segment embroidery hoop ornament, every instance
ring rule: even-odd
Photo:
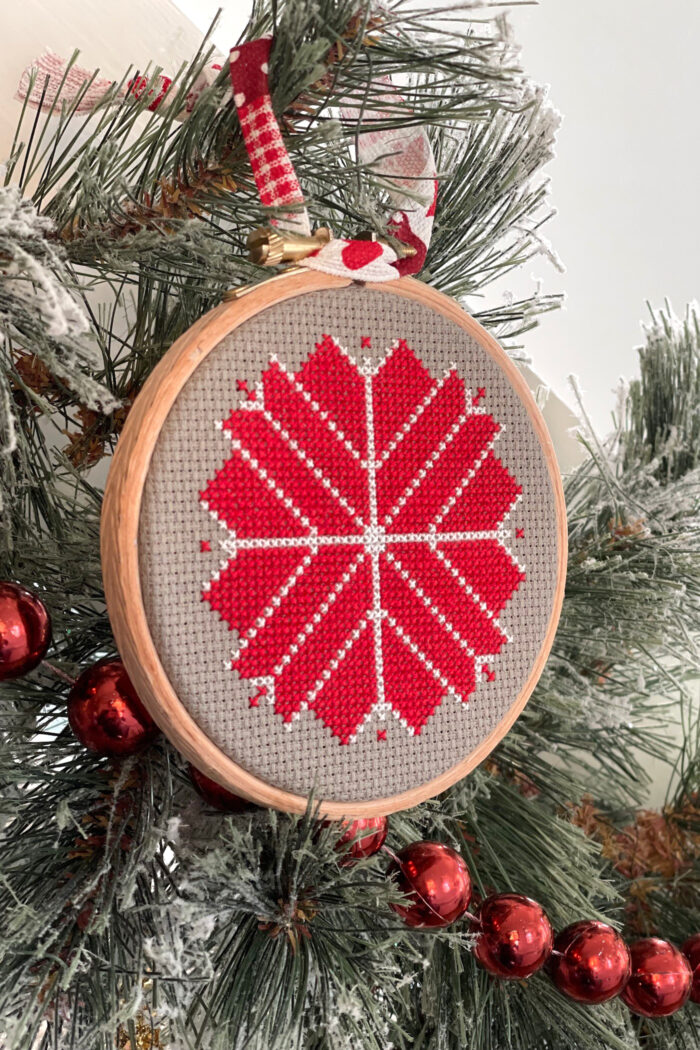
[[[180,337],[152,373],[131,410],[112,462],[105,494],[102,523],[102,555],[106,600],[116,642],[121,656],[140,698],[164,733],[190,762],[227,789],[256,803],[298,813],[304,812],[315,785],[311,776],[301,790],[291,790],[280,785],[273,776],[262,776],[250,771],[235,755],[235,746],[224,750],[203,727],[192,709],[192,696],[179,696],[164,665],[162,654],[156,642],[143,589],[140,532],[145,492],[153,464],[158,461],[157,447],[171,414],[189,381],[194,378],[212,353],[226,341],[245,333],[247,324],[257,322],[281,304],[310,303],[320,295],[327,296],[330,305],[343,290],[357,287],[357,276],[343,264],[343,250],[348,243],[361,258],[363,241],[327,241],[324,235],[322,248],[313,256],[304,260],[304,268],[279,275],[223,302]],[[374,301],[385,304],[389,313],[400,302],[406,309],[427,310],[471,338],[484,354],[484,360],[494,362],[524,409],[540,452],[551,493],[553,533],[550,550],[557,563],[552,568],[553,587],[540,646],[512,701],[497,722],[467,753],[444,768],[431,767],[433,776],[416,775],[417,782],[382,797],[359,797],[356,791],[350,800],[342,797],[317,798],[321,814],[329,818],[377,816],[408,808],[442,792],[477,766],[508,731],[524,707],[540,675],[552,645],[562,603],[565,579],[567,531],[563,493],[553,448],[543,419],[522,376],[492,336],[487,332],[454,301],[426,285],[407,276],[395,277],[403,262],[389,245],[380,244],[373,252],[366,269],[362,273],[362,287],[373,293],[381,293]],[[415,594],[421,595],[423,591],[398,563],[383,533],[378,546],[366,528],[361,539],[357,526],[348,542],[359,552],[350,564],[355,581],[365,571],[368,580],[377,578],[374,571],[379,559],[384,559],[382,571],[388,573],[387,560],[393,556],[395,568],[403,572]],[[295,205],[287,218],[287,227],[294,229],[297,252],[299,238],[308,237],[300,190],[285,151],[276,153],[276,158],[287,164],[283,177],[287,192],[283,199],[266,200],[261,184],[266,177],[253,166],[264,203]],[[367,719],[374,734],[373,709],[364,719],[356,715],[345,726],[342,713],[326,713],[325,726],[332,729],[331,744],[347,753],[359,737]],[[298,739],[296,731],[305,732],[305,725],[314,725],[320,730],[319,711],[296,711],[290,716],[286,762],[293,761]],[[401,225],[407,242],[420,243],[420,232],[429,239],[429,227],[425,231],[425,211],[421,214],[413,202],[411,212],[397,213],[396,227]],[[427,715],[392,711],[413,736],[411,740],[425,740],[418,735],[432,720],[442,697]],[[236,375],[231,375],[231,404],[238,404],[225,426],[245,426],[254,412],[245,413],[235,393]],[[239,49],[239,54],[247,49],[252,67],[257,75],[262,64],[260,56],[269,54],[269,40],[254,42]],[[263,110],[267,119],[271,111],[266,76],[257,76],[263,104],[252,107],[254,119]],[[308,562],[320,552],[332,553],[343,549],[337,536],[312,551],[304,541]],[[211,464],[209,475],[200,479],[211,499],[213,479],[223,472],[220,462]],[[428,550],[427,540],[425,545],[417,543],[393,546],[399,557],[409,558],[412,551]],[[379,651],[376,621],[358,628],[367,641],[375,631],[375,653]],[[238,91],[235,96],[245,135],[246,127],[245,100]],[[362,135],[376,140],[368,145],[379,154],[387,148],[372,131]],[[475,673],[495,674],[478,656],[474,662]],[[208,600],[213,606],[208,611],[213,626],[218,627],[210,591]],[[245,649],[245,632],[238,630],[239,652]],[[197,660],[197,653],[186,652],[182,658],[189,663]],[[461,383],[462,397],[465,389],[461,377],[448,379],[453,385]],[[246,544],[240,542],[234,556],[240,558]],[[254,682],[255,675],[241,672],[241,678]],[[482,425],[489,415],[485,412],[474,424]],[[303,542],[298,538],[279,542],[298,545]],[[230,704],[245,703],[239,695],[230,700]],[[378,516],[370,511],[371,525],[376,526]],[[263,387],[272,371],[271,365],[263,377]],[[431,674],[437,679],[441,669],[433,666]],[[382,615],[391,621],[391,613],[382,607]],[[425,256],[426,241],[417,253]],[[385,271],[391,267],[395,270],[388,279]],[[281,136],[272,147],[280,150]],[[238,610],[228,611],[230,617],[238,616]],[[315,466],[306,455],[306,466]],[[481,395],[480,389],[475,396],[477,405]],[[413,259],[408,259],[409,266],[417,266]],[[252,696],[249,704],[258,706]],[[384,725],[395,725],[390,718]],[[480,702],[478,693],[473,704]],[[234,77],[234,93],[238,83]]]

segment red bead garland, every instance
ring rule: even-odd
[[[619,933],[607,924],[591,920],[577,922],[567,927],[557,935],[548,968],[554,982],[559,990],[578,1002],[590,1005],[602,1003],[620,994],[627,983],[631,972],[630,952]]]
[[[689,997],[693,978],[690,964],[684,955],[670,943],[659,938],[651,937],[634,942],[630,947],[632,969],[631,976],[621,995],[623,1002],[635,1013],[645,1017],[656,1018],[668,1016],[682,1007]]]
[[[619,995],[631,1011],[646,1017],[666,1017],[681,1008],[688,999],[700,1004],[700,932],[687,939],[681,952],[668,942],[651,936],[628,947],[617,930],[602,922],[588,919],[571,924],[554,937],[551,925],[540,904],[518,893],[493,894],[479,903],[475,915],[468,915],[475,933],[474,956],[484,969],[500,979],[525,979],[545,966],[558,990],[581,1004],[601,1004]],[[397,886],[410,900],[405,904],[390,904],[408,926],[421,928],[444,927],[466,914],[472,895],[471,878],[463,858],[451,848],[437,842],[427,841],[410,844],[396,855],[386,874],[396,877]]]
[[[345,831],[337,841],[336,849],[343,854],[341,864],[349,865],[358,860],[369,857],[377,853],[384,844],[388,831],[388,819],[384,816],[366,818],[359,818],[344,822]]]
[[[239,813],[254,808],[252,803],[230,791],[189,763],[188,770],[193,785],[201,797],[211,806],[222,811],[232,813]]]
[[[506,979],[521,979],[529,977],[544,966],[552,950],[553,934],[551,925],[542,907],[536,902],[520,894],[505,893],[489,896],[480,904],[472,927],[477,934],[474,951],[475,957],[482,967],[495,976]]]
[[[571,924],[554,937],[551,925],[540,904],[518,893],[493,894],[480,902],[475,915],[468,915],[475,933],[474,956],[484,969],[500,979],[525,979],[545,966],[559,991],[583,1005],[601,1004],[619,995],[632,1012],[648,1017],[664,1017],[681,1008],[688,999],[700,1003],[700,932],[686,940],[681,954],[673,945],[658,938],[645,938],[628,947],[614,927],[591,919]],[[471,878],[463,858],[451,848],[435,841],[411,843],[395,856],[387,874],[394,877],[409,903],[390,905],[408,926],[420,928],[445,927],[466,913],[472,895]]]
[[[691,1001],[700,1005],[700,932],[685,940],[682,950],[689,962],[693,975],[693,979],[690,996]]]
[[[34,593],[12,582],[0,582],[0,681],[5,681],[24,675],[36,667],[44,657],[51,641],[51,625],[49,615],[44,605]]]
[[[90,750],[104,755],[121,756],[132,754],[146,747],[158,734],[158,729],[139,699],[121,661],[108,658],[97,663],[83,672],[72,687],[68,700],[68,718],[72,729],[82,744]]]
[[[409,927],[434,928],[447,926],[466,913],[471,897],[471,878],[466,864],[463,859],[455,850],[439,842],[424,841],[411,844],[400,851],[387,873],[395,876],[398,889],[409,898],[406,903],[392,904],[392,908]]]

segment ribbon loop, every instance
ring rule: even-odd
[[[372,123],[386,123],[396,116],[403,99],[391,90],[391,80],[384,78],[377,84],[383,94],[384,108],[373,111],[358,133],[358,161],[384,178],[396,209],[388,223],[389,232],[411,251],[404,256],[383,242],[363,239],[333,239],[301,261],[300,265],[356,280],[384,281],[419,272],[424,264],[431,235],[437,196],[437,181],[434,157],[426,130],[420,126],[394,129],[372,128]],[[310,223],[302,192],[272,107],[268,76],[272,38],[268,36],[244,44],[231,51],[230,68],[234,100],[258,192],[264,206],[283,210],[271,223],[301,234],[310,234]],[[365,118],[356,107],[342,107],[340,116],[354,123]],[[295,206],[285,213],[284,207]]]
[[[373,239],[318,239],[321,247],[300,261],[300,265],[356,280],[387,281],[422,270],[431,237],[437,194],[436,165],[427,132],[423,127],[382,127],[396,118],[404,99],[393,91],[389,77],[372,83],[373,95],[382,98],[382,108],[373,109],[369,116],[356,107],[341,107],[341,118],[359,125],[357,163],[371,169],[384,181],[395,209],[386,226],[401,248]],[[230,51],[230,72],[233,96],[258,193],[264,206],[277,211],[271,225],[300,237],[310,236],[310,222],[305,199],[272,107],[268,75],[272,38],[268,36],[244,44]],[[73,106],[76,113],[90,112],[114,84],[47,51],[24,72],[16,97],[47,112],[58,102]],[[128,93],[140,98],[146,95],[150,111],[166,112],[176,94],[171,90],[172,80],[163,73],[155,77],[137,76],[115,92],[115,100]],[[177,119],[186,119],[204,90],[216,80],[222,65],[214,63],[202,69]]]

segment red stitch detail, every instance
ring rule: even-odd
[[[249,707],[258,707],[260,700],[267,696],[267,687],[264,685],[260,685],[255,695],[249,699]]]
[[[371,336],[361,336],[361,348],[371,348],[372,343],[371,342]]]
[[[476,407],[481,399],[483,399],[486,395],[486,391],[484,387],[479,387],[476,395],[472,399],[472,404]]]
[[[387,741],[387,729],[377,730],[377,741]]]
[[[517,539],[523,539],[525,535],[525,531],[524,528],[516,528],[515,533]]]
[[[256,401],[256,392],[254,389],[250,389],[246,380],[239,379],[236,384],[239,391],[246,392],[247,400],[252,401]]]
[[[490,682],[496,677],[488,664],[507,642],[496,618],[525,577],[503,543],[498,529],[521,489],[490,448],[500,429],[490,413],[472,413],[464,383],[455,369],[436,380],[404,339],[398,341],[378,368],[369,372],[360,368],[327,332],[295,373],[273,360],[261,376],[260,412],[236,406],[222,426],[232,440],[232,455],[200,494],[209,509],[231,532],[235,552],[201,595],[239,637],[231,666],[241,679],[271,680],[275,713],[290,724],[306,705],[342,744],[350,744],[375,710],[393,710],[416,737],[448,694],[466,702],[476,687],[476,659]],[[255,707],[268,690],[261,686],[250,703]]]
[[[443,529],[454,532],[492,530],[498,526],[521,492],[521,488],[490,450],[461,497],[442,522]],[[491,420],[490,415],[477,415],[470,418],[476,421]]]
[[[211,552],[211,542],[203,539],[200,543],[200,552],[203,553],[207,552]]]

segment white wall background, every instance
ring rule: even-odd
[[[566,310],[547,318],[531,339],[528,347],[538,371],[562,392],[568,372],[577,372],[586,393],[587,405],[597,426],[606,429],[613,402],[610,391],[620,374],[631,375],[637,366],[633,349],[640,341],[639,323],[646,299],[658,305],[668,295],[679,312],[700,293],[700,65],[696,56],[700,34],[700,3],[694,0],[541,0],[539,7],[520,8],[513,16],[526,70],[538,81],[551,85],[551,99],[564,116],[555,162],[551,163],[552,197],[559,214],[549,227],[549,235],[568,268],[561,283],[568,296]]]
[[[540,0],[539,5],[513,6],[510,15],[523,50],[524,67],[536,81],[551,85],[551,100],[564,116],[556,158],[549,168],[553,203],[559,212],[546,231],[568,270],[562,277],[542,263],[512,281],[513,291],[527,293],[532,287],[531,276],[544,277],[546,289],[566,291],[566,309],[545,318],[540,329],[529,337],[528,347],[536,372],[562,396],[570,400],[567,378],[572,371],[579,377],[593,422],[602,431],[608,430],[618,377],[636,372],[636,352],[647,299],[658,305],[668,295],[679,310],[700,294],[700,65],[697,55],[700,32],[700,4],[695,0]],[[176,0],[177,6],[204,31],[221,5],[223,16],[214,38],[223,51],[232,46],[250,11],[250,0]]]

